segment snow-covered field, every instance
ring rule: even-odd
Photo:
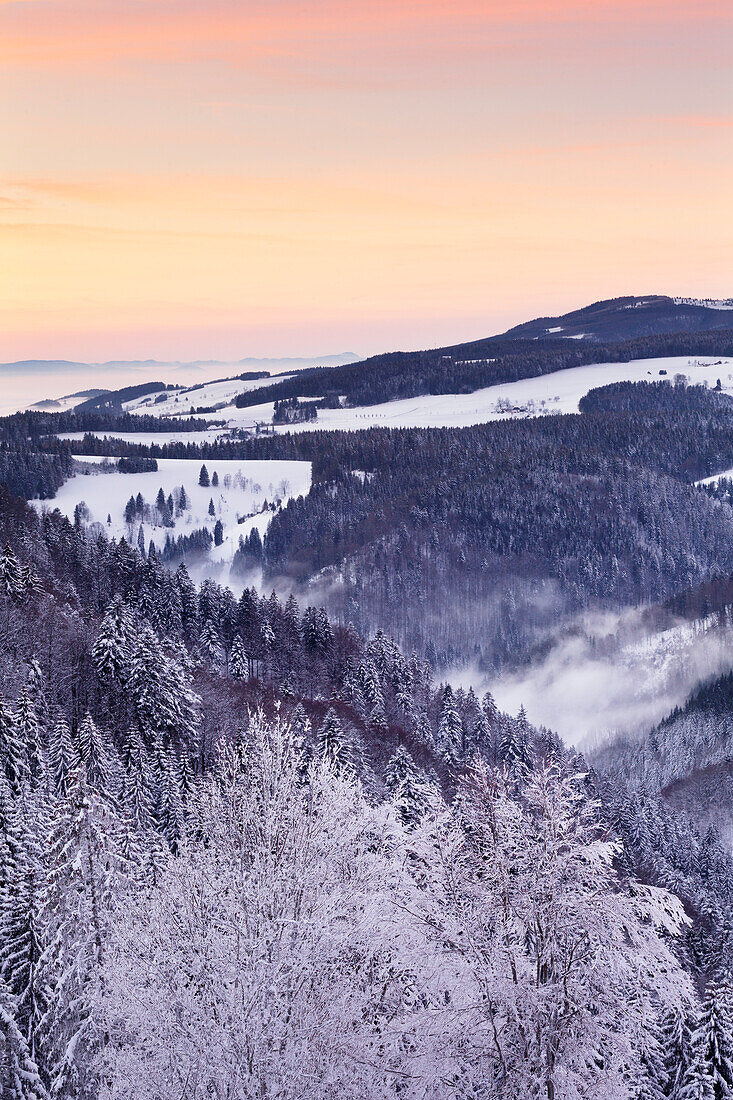
[[[69,411],[88,400],[93,396],[101,395],[104,391],[99,391],[89,390],[87,391],[68,395],[58,399],[44,399],[29,407],[31,411],[52,412],[52,413]]]
[[[733,358],[693,358],[684,356],[631,361],[627,363],[603,363],[562,370],[538,377],[487,387],[470,394],[448,395],[427,395],[362,407],[320,410],[315,422],[276,427],[276,431],[357,430],[375,426],[398,427],[460,427],[521,417],[577,412],[580,399],[593,388],[624,381],[673,381],[675,374],[683,374],[690,384],[716,385],[719,378],[724,392],[733,393]],[[202,416],[208,421],[225,421],[225,425],[203,433],[119,434],[114,437],[141,443],[160,443],[178,440],[197,442],[218,437],[233,429],[252,429],[258,424],[272,424],[273,402],[239,409],[232,407]],[[82,434],[76,433],[63,438],[80,439]]]
[[[263,536],[274,512],[262,510],[264,502],[280,501],[283,505],[291,498],[308,492],[311,484],[311,464],[307,462],[278,460],[215,460],[206,464],[209,475],[218,474],[219,486],[199,487],[200,460],[158,460],[158,472],[130,474],[120,472],[99,457],[80,458],[80,471],[60,488],[55,498],[50,502],[31,501],[38,510],[58,508],[73,521],[76,505],[84,502],[88,509],[87,525],[100,524],[109,537],[124,537],[133,544],[137,542],[140,519],[126,523],[125,508],[130,497],[141,493],[147,505],[154,506],[160,487],[166,497],[171,493],[177,501],[182,486],[190,505],[175,517],[172,528],[143,521],[143,534],[147,548],[151,538],[158,549],[163,547],[167,533],[174,539],[206,526],[212,534],[217,519],[222,521],[224,538],[222,545],[212,548],[201,574],[225,577],[241,536],[246,536],[255,526]],[[209,501],[213,501],[215,516],[209,514]]]
[[[695,484],[699,485],[703,485],[716,483],[722,479],[733,479],[733,469],[729,469],[700,480]]]
[[[357,431],[361,428],[465,428],[478,423],[532,416],[545,416],[558,412],[577,412],[580,398],[596,387],[618,382],[647,382],[672,381],[676,374],[684,374],[692,385],[715,385],[719,378],[724,392],[733,394],[733,359],[694,359],[681,355],[667,359],[645,359],[624,363],[596,363],[540,376],[478,389],[475,393],[427,395],[354,408],[318,409],[318,420],[279,427],[275,431]],[[203,415],[203,420],[225,420],[227,426],[204,432],[112,433],[115,438],[141,443],[159,443],[183,440],[193,443],[216,438],[235,428],[249,429],[272,422],[273,402],[240,409],[233,407]],[[66,439],[82,439],[81,432],[62,437]]]
[[[677,373],[685,374],[691,384],[707,383],[713,387],[720,377],[723,390],[733,393],[733,359],[674,357],[618,363],[595,364],[555,372],[539,377],[488,387],[470,394],[426,396],[394,401],[374,406],[319,411],[317,422],[293,425],[279,430],[354,430],[380,425],[391,427],[459,427],[515,417],[577,412],[580,399],[593,388],[623,381],[657,381],[666,378],[671,381]],[[235,411],[263,422],[272,406],[263,405]],[[228,426],[240,426],[235,418],[227,417]]]
[[[166,417],[191,414],[196,408],[220,405],[231,405],[238,394],[275,383],[283,382],[292,378],[293,374],[285,374],[267,378],[244,380],[234,379],[212,382],[194,389],[178,391],[159,390],[123,404],[126,412]],[[166,399],[159,401],[160,396]]]
[[[178,442],[191,443],[199,445],[206,442],[213,442],[220,438],[229,434],[229,428],[213,428],[207,430],[195,432],[187,432],[183,430],[177,430],[154,432],[124,433],[96,433],[101,438],[112,438],[132,443],[148,445],[155,444],[163,445],[167,443]],[[81,441],[87,433],[81,432],[73,433],[60,433],[59,438],[64,440]]]

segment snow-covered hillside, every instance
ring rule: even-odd
[[[52,413],[69,411],[93,397],[100,396],[109,391],[101,389],[89,389],[72,394],[56,399],[43,399],[28,407],[32,411],[48,412]]]
[[[690,384],[707,384],[712,387],[720,380],[723,392],[733,393],[733,359],[670,357],[618,363],[593,364],[484,388],[469,394],[426,395],[369,406],[319,410],[317,421],[276,427],[277,432],[325,430],[353,431],[376,426],[395,427],[462,427],[511,418],[577,412],[580,399],[593,388],[623,381],[672,381],[677,373],[684,375]],[[162,443],[181,439],[195,443],[221,436],[234,429],[250,430],[259,425],[271,425],[274,405],[270,402],[238,409],[234,407],[202,415],[201,419],[225,423],[205,433],[112,433],[115,437],[142,443]],[[82,439],[83,432],[64,436],[69,439]]]
[[[673,357],[618,363],[595,364],[554,372],[546,375],[488,387],[469,394],[428,395],[364,407],[319,410],[317,421],[287,426],[279,430],[301,431],[322,429],[353,430],[381,425],[389,427],[458,427],[515,417],[577,412],[580,399],[591,389],[622,381],[657,381],[667,377],[671,382],[675,374],[683,373],[692,385],[705,383],[714,386],[719,378],[724,391],[733,392],[733,359]],[[243,427],[272,418],[272,404],[227,411],[226,418],[228,427]]]
[[[677,298],[677,297],[672,300],[677,305],[685,305],[701,307],[716,310],[733,310],[733,299],[709,299]]]
[[[120,472],[114,464],[99,458],[85,457],[79,460],[79,471],[61,487],[52,502],[31,501],[38,510],[58,508],[72,520],[77,506],[84,503],[82,521],[93,529],[103,529],[110,538],[125,538],[133,544],[137,542],[141,525],[146,548],[153,541],[159,550],[164,546],[167,534],[173,539],[205,527],[212,533],[217,519],[223,524],[223,543],[212,547],[198,571],[202,575],[221,575],[226,573],[238,546],[240,536],[246,537],[254,527],[263,536],[274,513],[271,509],[263,511],[263,504],[284,504],[292,497],[308,493],[311,482],[311,464],[307,462],[276,460],[216,460],[209,463],[207,469],[212,481],[215,473],[219,485],[199,486],[200,460],[159,460],[157,472],[128,474]],[[164,526],[154,507],[160,488],[166,498],[171,494],[177,505],[182,487],[188,504],[184,509],[174,508],[169,526]],[[130,522],[125,515],[127,501],[139,493],[150,510],[143,519],[138,513]],[[208,510],[213,501],[214,515]]]
[[[266,378],[245,380],[235,379],[220,380],[190,389],[176,390],[167,390],[162,389],[124,403],[123,407],[128,412],[164,417],[172,417],[190,414],[200,407],[227,406],[232,405],[237,395],[270,384],[272,380],[279,383],[289,380],[293,374],[279,375],[273,379]]]

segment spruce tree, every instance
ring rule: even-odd
[[[79,755],[74,744],[68,724],[63,713],[59,712],[56,720],[52,725],[49,735],[48,758],[48,766],[51,779],[56,793],[62,797],[67,794],[71,776],[79,766]]]
[[[238,633],[233,640],[230,656],[230,662],[229,666],[232,677],[237,680],[246,680],[248,677],[248,660],[241,637]]]
[[[98,792],[106,791],[109,778],[110,764],[104,739],[91,715],[87,714],[80,725],[78,733],[78,747],[79,755],[85,767],[87,780],[91,787]]]
[[[3,1100],[49,1100],[49,1094],[41,1079],[37,1065],[32,1057],[26,1041],[15,1019],[13,998],[4,983],[0,980],[0,1095]]]
[[[669,1094],[676,1100],[715,1100],[715,1095],[712,1079],[702,1050],[698,1045],[694,1045],[691,1060],[680,1083],[679,1090],[675,1093]]]
[[[207,619],[204,624],[200,634],[199,643],[199,648],[204,658],[216,668],[220,667],[224,658],[224,650],[218,630],[211,620]]]
[[[642,1038],[642,1047],[639,1063],[639,1082],[634,1091],[634,1100],[664,1100],[668,1095],[669,1078],[662,1049],[661,1036],[659,1030],[653,1022],[649,1021]]]
[[[15,716],[10,708],[0,699],[0,769],[4,770],[5,777],[12,792],[17,795],[24,777],[28,774],[28,764],[26,748],[21,738]]]
[[[12,890],[4,891],[0,903],[0,942],[2,958],[2,978],[14,999],[16,1021],[27,1043],[32,1057],[40,1066],[42,1055],[39,1040],[43,1018],[48,1008],[50,993],[47,982],[47,973],[43,963],[44,948],[41,917],[41,900],[36,871],[30,863],[16,870],[16,881]]]
[[[0,555],[0,595],[4,595],[11,600],[18,600],[22,595],[22,581],[19,563],[12,549],[6,544]]]
[[[452,690],[448,685],[443,692],[441,712],[438,728],[438,750],[445,761],[450,764],[456,764],[462,758],[463,740],[463,726],[455,702]]]
[[[385,773],[385,787],[397,811],[398,817],[405,828],[413,829],[420,821],[428,802],[428,789],[418,772],[412,757],[406,748],[401,745],[389,760]]]
[[[331,707],[326,715],[318,733],[317,746],[319,758],[338,772],[344,767],[346,753],[343,727],[335,711]]]
[[[41,729],[36,709],[28,689],[24,688],[18,700],[15,711],[15,726],[18,737],[22,745],[28,773],[34,778],[39,779],[44,770],[43,749],[41,738]]]
[[[102,621],[98,635],[92,647],[92,660],[101,683],[106,686],[120,686],[125,682],[129,671],[131,629],[121,601],[118,597],[109,606]]]
[[[209,487],[210,481],[209,475],[205,464],[201,466],[198,483],[202,487]]]
[[[731,1017],[731,1005],[727,1003],[721,985],[713,981],[707,990],[698,1027],[693,1035],[693,1045],[700,1050],[712,1082],[714,1100],[726,1100],[733,1095],[733,1021]]]

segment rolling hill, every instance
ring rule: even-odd
[[[645,297],[628,296],[597,302],[578,310],[560,316],[539,318],[513,327],[503,334],[502,339],[548,340],[569,339],[604,342],[675,333],[714,331],[730,328],[732,323],[730,312],[733,308],[733,299],[719,301],[673,298],[667,296],[654,295]]]

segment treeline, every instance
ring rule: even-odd
[[[14,443],[0,442],[0,485],[4,484],[11,492],[25,499],[37,498],[43,500],[53,498],[57,490],[71,474],[74,460],[68,447],[60,446],[55,453],[41,453],[24,443]]]
[[[416,1100],[450,1091],[503,1099],[561,1093],[569,1079],[578,1095],[687,1097],[708,1089],[733,1066],[729,926],[732,878],[730,856],[712,836],[701,839],[690,824],[599,780],[549,732],[497,711],[492,699],[435,683],[427,663],[407,655],[383,632],[369,638],[331,621],[323,610],[245,590],[240,598],[210,581],[196,589],[183,567],[174,572],[122,542],[92,539],[56,512],[40,516],[0,489],[0,684],[0,1069],[11,1100],[172,1099],[197,1092],[242,1099],[278,1088],[283,1096],[320,1100],[326,1079],[340,1097]],[[684,859],[677,898],[660,882]]]
[[[594,391],[583,401],[583,414],[508,421],[461,429],[373,429],[352,433],[320,432],[229,442],[143,446],[89,437],[73,448],[96,454],[147,455],[164,458],[294,458],[313,462],[314,487],[307,498],[294,501],[272,519],[262,553],[266,575],[304,583],[324,569],[333,573],[332,608],[364,632],[381,626],[440,665],[469,656],[491,669],[529,656],[543,633],[565,614],[598,602],[607,606],[640,601],[658,602],[733,570],[733,512],[688,483],[733,466],[733,415],[730,399],[713,391],[663,383],[629,383]]]
[[[71,433],[112,431],[130,433],[140,432],[153,433],[170,431],[170,424],[165,418],[148,415],[134,415],[122,412],[108,415],[98,412],[83,412],[73,410],[59,413],[27,411],[0,418],[0,442],[17,443],[31,439],[38,441],[43,437]],[[210,421],[188,417],[175,420],[176,431],[203,431],[213,426]]]
[[[733,328],[729,330],[642,336],[633,339],[606,343],[560,340],[540,344],[535,340],[508,340],[497,337],[428,351],[387,353],[347,366],[301,372],[293,379],[238,395],[236,405],[242,407],[293,397],[345,397],[350,405],[368,405],[426,394],[468,393],[484,387],[593,363],[626,362],[636,359],[686,355],[725,356],[733,354]]]
[[[330,568],[337,579],[333,606],[363,629],[378,624],[395,633],[402,643],[442,662],[469,656],[493,668],[528,654],[557,618],[593,603],[609,606],[662,600],[732,569],[733,513],[685,482],[733,464],[731,403],[710,392],[644,384],[623,391],[623,408],[615,409],[619,394],[601,392],[599,410],[581,415],[510,422],[460,430],[375,431],[300,441],[304,453],[310,447],[317,471],[321,446],[328,447],[324,466],[369,471],[370,477],[345,475],[316,483],[307,498],[292,502],[271,521],[263,549],[266,571],[302,580]]]

